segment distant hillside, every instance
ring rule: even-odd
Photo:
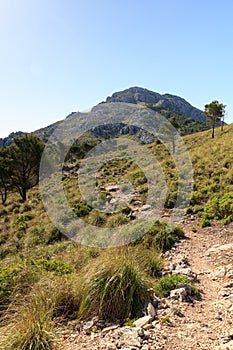
[[[0,147],[4,147],[9,146],[12,142],[13,144],[13,139],[16,137],[20,137],[24,135],[24,132],[20,131],[16,132],[13,132],[8,136],[4,138],[0,138]]]
[[[140,104],[155,111],[160,113],[168,119],[171,117],[175,117],[180,127],[179,132],[183,135],[185,135],[205,130],[209,128],[206,124],[205,117],[202,111],[194,107],[183,98],[169,94],[161,94],[139,87],[132,87],[123,91],[115,92],[111,97],[107,97],[106,101],[100,103],[98,107],[105,103],[113,103],[120,102],[136,104]],[[100,126],[92,132],[94,137],[101,138],[112,132],[113,135],[116,135],[116,129],[120,134],[122,128],[118,126],[114,126],[110,121],[108,129],[107,131],[105,126],[104,128]],[[42,141],[46,141],[61,122],[61,120],[46,127],[40,129],[33,132],[33,134],[39,137]],[[24,132],[19,132],[15,133],[11,133],[8,137],[0,140],[0,147],[9,145],[13,142],[13,138],[17,136],[22,136]],[[139,129],[130,127],[130,134],[138,134]],[[148,143],[152,142],[151,138],[147,136],[146,138],[144,137],[143,142]],[[73,112],[65,118],[75,118],[75,112]],[[125,126],[123,126],[123,132],[125,135]]]

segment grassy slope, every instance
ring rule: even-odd
[[[208,220],[214,217],[217,219],[224,219],[224,223],[226,223],[233,220],[232,211],[233,213],[233,158],[232,154],[233,144],[233,124],[224,127],[223,133],[220,128],[216,129],[216,135],[214,139],[211,138],[210,131],[201,132],[194,135],[189,135],[184,138],[192,160],[193,165],[195,182],[194,183],[194,189],[192,201],[192,205],[195,213],[196,212],[204,210],[203,216]]]
[[[89,310],[90,302],[88,298],[89,291],[96,287],[97,292],[102,293],[98,281],[103,284],[106,279],[106,275],[114,277],[117,283],[119,275],[125,274],[127,281],[133,280],[143,291],[151,282],[151,278],[161,267],[163,263],[156,252],[156,248],[151,243],[148,251],[148,243],[152,239],[141,240],[136,246],[123,249],[105,250],[88,247],[82,247],[73,242],[66,240],[51,223],[43,207],[37,187],[29,191],[27,203],[21,203],[17,194],[10,194],[6,206],[0,206],[0,253],[1,259],[0,282],[0,313],[4,311],[10,302],[10,321],[2,331],[13,336],[15,332],[19,334],[31,327],[31,333],[39,332],[41,336],[47,335],[49,339],[41,340],[48,344],[47,348],[50,349],[50,331],[53,335],[54,317],[76,317],[79,311],[81,317],[85,309]],[[195,179],[191,211],[198,212],[208,220],[212,218],[210,213],[217,212],[213,215],[222,218],[232,212],[232,201],[228,198],[227,203],[221,202],[221,198],[233,192],[233,124],[224,128],[223,132],[216,130],[216,138],[212,140],[210,131],[202,132],[184,137],[188,149],[193,163]],[[134,182],[135,187],[144,202],[146,185],[140,170],[131,163],[127,165],[125,161],[120,161],[119,165],[114,163],[105,165],[102,170],[102,174],[108,175],[99,179],[100,183],[115,181],[114,172],[120,169],[125,177]],[[174,163],[168,153],[160,143],[148,146],[156,155],[167,175],[167,179],[171,193],[168,198],[167,204],[174,202],[175,198],[177,179]],[[78,205],[80,198],[79,191],[73,192],[75,179],[66,178],[64,186],[73,206]],[[23,349],[22,344],[23,340],[18,334],[18,343],[12,343],[12,339],[7,338],[12,347],[16,349]],[[40,330],[34,330],[33,325],[46,314]],[[135,315],[134,305],[127,305],[129,311],[127,316]],[[110,217],[106,220],[111,226],[112,222],[119,223],[119,218]],[[103,307],[102,311],[96,308],[95,312],[111,314],[112,311]],[[157,226],[151,234],[163,231],[163,226]],[[101,275],[95,275],[100,266],[105,266]],[[30,314],[31,305],[36,306],[36,314]],[[6,346],[6,340],[1,338],[5,349],[10,348]],[[220,204],[216,205],[216,197],[220,199]],[[20,317],[13,316],[15,309]],[[92,280],[88,274],[91,266]],[[111,295],[112,291],[107,289],[107,295]],[[117,264],[112,264],[113,256]],[[167,237],[168,244],[172,237]],[[211,207],[214,200],[215,208]],[[40,293],[35,292],[40,288]]]

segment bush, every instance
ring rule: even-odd
[[[32,220],[33,216],[32,214],[26,213],[27,214],[23,214],[19,216],[18,217],[14,222],[13,226],[19,230],[20,231],[25,231],[27,227],[27,222],[31,220]]]
[[[211,226],[211,223],[209,219],[208,218],[204,218],[200,223],[200,225],[202,228]]]
[[[189,278],[187,276],[177,275],[169,275],[167,276],[161,277],[155,285],[154,288],[155,294],[159,297],[165,297],[169,295],[171,290],[175,289],[178,284],[183,283],[187,283],[189,282]]]
[[[81,285],[81,280],[79,280],[78,276],[74,274],[70,275],[58,276],[53,277],[53,279],[46,277],[33,286],[33,293],[38,295],[38,297],[42,298],[46,295],[48,305],[47,306],[50,313],[52,319],[57,318],[60,320],[76,318],[80,303],[82,290]],[[38,294],[38,289],[40,292]]]
[[[74,268],[71,266],[61,261],[55,260],[49,260],[41,259],[39,260],[32,260],[31,262],[32,266],[38,267],[39,268],[47,272],[54,272],[60,274],[72,274],[70,273],[74,272]]]
[[[223,219],[223,224],[227,224],[233,221],[233,214],[232,216],[233,208],[233,192],[228,192],[230,193],[226,193],[221,197],[217,196],[211,199],[207,204],[205,208],[205,217],[210,220],[214,218],[219,219]]]
[[[128,223],[130,221],[129,217],[125,214],[121,213],[118,213],[110,217],[107,223],[107,226],[110,227],[118,227],[119,225],[123,225]]]
[[[145,247],[150,248],[148,247],[153,247],[157,250],[160,250],[165,251],[170,249],[174,244],[176,242],[185,237],[184,233],[182,229],[173,225],[168,224],[164,222],[155,221],[151,228],[150,229],[145,235],[134,242],[134,244],[142,243]]]
[[[82,217],[88,215],[92,209],[90,206],[85,203],[79,202],[81,203],[77,203],[74,209],[73,209],[75,214],[79,217]]]
[[[32,268],[23,263],[21,264],[17,264],[11,267],[6,267],[0,268],[0,306],[3,311],[13,299],[15,295],[19,296],[24,295],[29,288],[33,283],[39,279],[39,275],[35,273]]]
[[[61,275],[66,275],[70,274],[74,271],[73,267],[60,261],[56,260],[44,260],[46,259],[35,260],[29,259],[22,262],[11,267],[6,267],[0,268],[0,305],[4,310],[7,306],[13,299],[15,295],[23,295],[30,289],[32,285],[40,280],[43,274],[50,273]]]
[[[103,257],[95,267],[90,271],[88,271],[84,277],[84,288],[80,307],[79,318],[97,316],[104,319],[123,319],[136,317],[139,313],[148,297],[148,284],[144,276],[133,261],[125,256],[120,255],[114,258],[103,260]]]
[[[222,220],[222,224],[225,225],[227,225],[233,221],[233,214],[232,214],[228,216]]]
[[[106,215],[98,210],[94,209],[90,212],[90,213],[88,217],[88,223],[94,226],[96,226],[100,227],[105,225],[106,221]]]

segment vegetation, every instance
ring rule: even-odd
[[[205,105],[205,108],[204,113],[206,117],[207,124],[212,128],[212,138],[214,138],[215,134],[215,127],[218,126],[221,121],[223,126],[224,117],[225,113],[225,108],[226,106],[219,102],[215,100],[210,103]]]
[[[103,319],[118,319],[131,318],[139,315],[142,308],[149,296],[147,291],[149,284],[146,279],[146,277],[139,268],[129,257],[120,255],[109,261],[109,258],[105,260],[101,259],[91,270],[85,275],[84,290],[82,297],[82,300],[79,312],[79,317],[84,317],[97,315]]]
[[[177,113],[173,112],[175,111],[168,110],[162,107],[160,107],[155,104],[146,104],[146,106],[157,112],[158,112],[168,119],[175,118],[176,122],[179,126],[179,133],[184,136],[185,135],[191,134],[202,131],[206,130],[209,128],[206,124],[206,123],[198,121],[181,114]],[[173,126],[176,127],[177,129],[177,126]]]
[[[39,173],[39,168],[41,156],[44,148],[44,145],[40,142],[38,138],[32,135],[27,135],[27,134],[22,137],[15,138],[13,144],[6,148],[0,150],[0,189],[3,205],[6,201],[8,188],[16,189],[19,193],[23,201],[26,201],[27,195],[27,191],[38,183]]]
[[[10,180],[10,160],[8,156],[5,148],[0,148],[0,191],[2,204],[6,204],[5,203],[7,199],[8,192],[11,187]]]
[[[233,124],[225,127],[223,132],[219,127],[216,131],[218,137],[213,140],[208,138],[208,132],[203,132],[193,135],[189,135],[184,138],[189,151],[193,165],[194,173],[194,183],[191,204],[189,211],[191,213],[198,214],[204,222],[200,225],[210,225],[212,220],[222,220],[226,224],[233,221],[232,213],[233,199],[232,195],[233,191],[233,160],[232,156]],[[203,154],[203,147],[205,147],[205,151]]]
[[[128,321],[140,314],[144,304],[151,296],[149,291],[152,286],[157,296],[165,296],[180,283],[189,282],[186,277],[176,276],[165,276],[158,280],[159,272],[164,268],[163,253],[185,236],[181,228],[154,220],[149,231],[126,247],[107,249],[84,247],[66,239],[60,231],[52,225],[43,207],[37,185],[38,163],[43,145],[28,136],[22,142],[0,150],[0,191],[3,203],[0,207],[0,254],[1,258],[0,279],[0,323],[1,327],[0,348],[21,350],[36,349],[54,349],[58,324],[77,318],[83,319],[94,316],[112,319],[116,318]],[[194,168],[194,186],[189,212],[199,215],[203,227],[211,224],[212,220],[221,220],[226,225],[233,220],[233,162],[232,155],[233,125],[215,131],[219,134],[214,141],[208,137],[208,130],[184,137]],[[123,158],[106,162],[100,170],[96,182],[99,192],[96,201],[104,206],[114,194],[108,189],[108,185],[116,184],[124,195],[128,194],[129,183],[131,191],[128,204],[116,213],[104,213],[85,202],[77,186],[78,177],[76,173],[79,163],[76,149],[72,154],[75,171],[69,174],[64,170],[63,185],[66,196],[75,214],[94,225],[101,227],[112,227],[123,225],[135,219],[131,212],[133,207],[141,208],[147,202],[148,190],[148,183],[143,169],[133,162]],[[149,150],[154,153],[165,174],[168,191],[165,203],[166,209],[173,208],[176,202],[179,179],[172,156],[162,143],[156,142],[148,146]],[[14,181],[18,176],[18,184],[23,178],[23,174],[18,170],[23,169],[24,154],[30,161],[30,173],[26,173],[25,187],[26,197],[21,194]],[[22,147],[28,142],[38,151],[36,157]],[[16,157],[16,148],[20,153],[17,169],[13,169],[13,156]],[[198,293],[193,285],[193,294]]]
[[[174,244],[175,243],[184,238],[184,233],[182,229],[176,226],[167,224],[168,223],[162,222],[161,222],[157,220],[153,224],[148,232],[142,237],[141,237],[135,242],[132,244],[138,244],[139,242],[144,246],[148,248],[150,247],[154,247],[156,249],[163,251],[169,250]]]
[[[188,277],[180,275],[168,275],[160,278],[154,287],[155,294],[160,297],[165,297],[169,295],[172,290],[176,288],[178,284],[190,283],[190,279]],[[196,295],[197,294],[199,293],[197,289],[194,285],[191,285],[192,291],[192,293]]]

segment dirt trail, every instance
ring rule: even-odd
[[[185,316],[182,321],[175,320],[174,327],[168,337],[166,350],[196,349],[213,349],[217,346],[233,338],[233,266],[229,266],[233,263],[233,235],[229,233],[233,227],[224,228],[219,223],[212,227],[202,229],[193,222],[187,221],[183,228],[188,239],[182,242],[173,254],[174,261],[179,253],[187,256],[192,270],[196,274],[199,281],[197,285],[201,292],[201,301],[195,301],[193,305],[180,305]],[[193,233],[190,229],[194,226],[198,228],[197,233]],[[223,244],[225,249],[219,249]]]
[[[124,330],[121,328],[108,332],[107,335],[100,334],[94,335],[95,334],[87,335],[82,332],[74,332],[68,335],[62,345],[62,350],[101,349],[113,350],[116,349],[137,350],[135,349],[150,350],[202,350],[227,349],[232,350],[233,329],[233,225],[225,227],[219,223],[215,223],[212,227],[204,228],[200,228],[197,220],[193,221],[190,217],[184,221],[183,228],[187,238],[180,243],[173,249],[168,257],[168,265],[176,261],[179,256],[186,256],[192,270],[197,276],[198,283],[196,284],[201,292],[201,299],[190,302],[184,302],[167,300],[168,307],[158,313],[158,319],[152,328],[147,330],[147,337],[140,346],[140,344],[120,346],[119,340],[121,340],[125,331],[130,337],[133,330],[128,328]],[[170,322],[161,323],[161,317],[166,317]],[[197,229],[197,233],[191,232],[194,225]]]

